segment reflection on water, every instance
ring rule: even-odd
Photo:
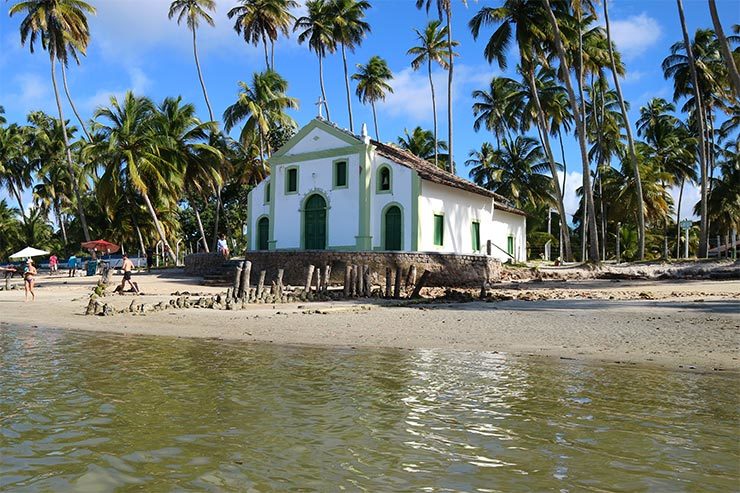
[[[139,337],[0,328],[0,491],[269,491],[295,489],[308,491],[730,491],[738,488],[740,456],[738,442],[738,378],[733,375],[701,375],[645,369],[602,367],[570,361],[558,364],[478,352],[325,349],[244,344],[232,342]]]

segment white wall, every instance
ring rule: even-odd
[[[492,256],[504,262],[509,261],[510,257],[504,253],[507,249],[508,235],[514,236],[514,255],[517,262],[522,262],[526,261],[526,217],[524,216],[498,210],[494,210],[494,219],[491,230],[491,236],[484,238],[481,232],[481,240],[484,249],[486,242],[489,238],[496,246],[492,247]]]
[[[290,155],[317,151],[322,150],[341,148],[351,145],[335,136],[330,134],[319,128],[314,128],[302,139],[291,148],[286,155]]]
[[[262,181],[250,191],[252,211],[248,211],[249,217],[248,232],[247,230],[249,244],[248,249],[257,250],[257,223],[260,217],[266,214],[269,218],[270,204],[265,202],[266,185],[272,180],[269,177]]]
[[[410,250],[412,246],[412,233],[411,229],[412,221],[412,206],[411,201],[413,172],[410,168],[398,164],[376,154],[371,159],[371,186],[370,191],[371,199],[370,230],[373,237],[372,244],[374,249],[385,249],[382,240],[382,211],[389,203],[396,203],[400,205],[402,210],[402,225],[403,231],[402,250]],[[390,166],[392,172],[391,183],[391,193],[378,193],[378,170],[384,165]]]

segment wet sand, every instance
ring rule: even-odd
[[[246,310],[172,309],[140,315],[127,313],[104,317],[82,315],[96,278],[39,277],[36,302],[23,303],[23,290],[0,291],[0,324],[115,332],[120,333],[234,339],[255,342],[353,347],[441,348],[490,351],[625,364],[644,364],[691,370],[740,370],[740,281],[618,281],[600,280],[532,282],[494,285],[492,292],[504,301],[461,303],[390,303],[382,301],[361,301],[251,305]],[[132,301],[149,304],[170,300],[172,291],[214,294],[225,290],[200,286],[198,278],[187,278],[173,271],[156,274],[135,274],[144,295],[108,295],[103,300],[117,308],[127,308]]]

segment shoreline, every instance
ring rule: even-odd
[[[143,314],[124,313],[106,317],[82,315],[96,278],[56,278],[42,278],[35,302],[24,303],[22,290],[0,291],[0,329],[7,327],[77,330],[122,334],[217,339],[269,344],[351,348],[442,349],[498,352],[518,356],[543,356],[551,360],[570,359],[608,364],[651,366],[675,370],[740,372],[740,281],[603,281],[535,282],[495,288],[504,300],[461,302],[400,302],[373,300],[293,303],[272,305],[254,304],[242,310],[171,309]],[[104,302],[125,308],[135,299],[148,304],[170,299],[173,292],[219,293],[223,289],[202,287],[197,279],[164,273],[134,275],[146,294],[139,296],[107,295]],[[508,299],[508,293],[525,295],[519,299]]]

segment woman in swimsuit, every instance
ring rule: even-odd
[[[37,270],[33,264],[33,260],[29,258],[23,274],[24,278],[25,292],[25,301],[28,302],[28,295],[30,291],[32,297],[32,301],[36,300],[35,299],[34,286],[34,277],[37,273]]]

